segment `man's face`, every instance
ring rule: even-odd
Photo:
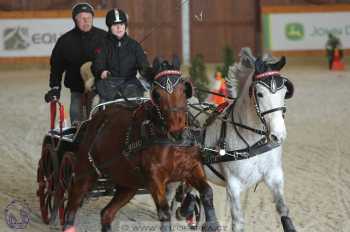
[[[125,35],[126,29],[126,28],[125,24],[113,24],[111,27],[111,32],[115,35],[120,39],[121,38]]]
[[[92,27],[93,21],[93,17],[91,13],[83,12],[81,12],[75,16],[75,21],[77,26],[81,31],[86,32],[90,31]]]

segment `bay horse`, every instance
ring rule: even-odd
[[[283,190],[284,182],[282,163],[282,147],[287,135],[284,117],[286,109],[284,100],[292,97],[294,89],[292,82],[282,75],[280,71],[286,63],[285,57],[278,59],[266,54],[262,57],[254,57],[249,48],[242,48],[240,55],[240,61],[231,66],[226,80],[229,97],[237,99],[226,103],[226,109],[223,105],[219,111],[212,115],[200,114],[197,118],[204,131],[205,137],[203,142],[204,152],[208,154],[209,162],[203,161],[208,179],[215,184],[226,187],[231,210],[232,224],[232,232],[244,232],[244,218],[240,198],[242,192],[262,181],[266,183],[273,195],[277,211],[280,215],[283,228],[285,232],[296,232],[289,214],[289,210],[286,203]],[[199,109],[191,108],[193,115],[198,115]],[[175,189],[168,189],[170,194]]]
[[[187,98],[192,95],[192,85],[180,76],[179,66],[173,60],[172,64],[164,60],[157,58],[145,74],[147,78],[152,84],[150,101],[136,107],[129,103],[106,106],[105,110],[96,112],[88,123],[86,132],[74,156],[74,177],[68,189],[68,200],[64,215],[64,223],[63,227],[65,231],[75,231],[74,226],[75,215],[82,202],[85,195],[101,175],[107,175],[111,180],[116,190],[115,195],[108,204],[101,212],[101,220],[102,232],[110,232],[113,219],[119,210],[131,200],[140,188],[144,188],[149,191],[155,203],[161,225],[161,232],[171,231],[170,214],[170,208],[165,194],[167,184],[174,181],[183,181],[190,184],[199,191],[202,203],[205,209],[206,223],[202,226],[202,231],[217,231],[219,227],[213,204],[213,192],[206,179],[198,146],[194,144],[190,134],[187,129]]]

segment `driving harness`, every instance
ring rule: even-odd
[[[202,147],[202,160],[203,164],[207,165],[210,170],[223,180],[226,179],[212,166],[209,164],[248,159],[271,150],[280,146],[282,144],[270,140],[267,136],[269,133],[264,116],[277,111],[282,111],[284,116],[286,112],[286,107],[284,106],[271,109],[261,113],[259,103],[256,98],[256,89],[255,87],[258,83],[263,85],[269,89],[273,93],[284,87],[285,83],[288,80],[284,77],[281,77],[279,71],[270,71],[256,75],[250,89],[250,93],[253,98],[256,111],[258,117],[265,129],[265,130],[256,129],[236,122],[235,121],[233,112],[236,104],[235,100],[230,106],[228,103],[224,103],[217,108],[212,115],[214,116],[208,118],[204,125],[204,135],[202,139],[202,144],[204,144],[204,140],[207,127],[211,125],[216,119],[222,120],[220,131],[220,137],[217,144],[219,148],[219,151],[214,147]],[[235,131],[240,139],[246,144],[246,148],[242,149],[227,151],[226,148],[226,130],[228,122],[233,124]],[[238,127],[246,129],[263,136],[259,141],[252,145],[249,145],[238,130]],[[223,118],[217,117],[226,109]],[[232,115],[232,121],[227,121],[230,114]]]

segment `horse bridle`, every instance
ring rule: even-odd
[[[274,93],[280,89],[284,87],[284,83],[280,88],[276,88],[276,86],[274,86],[274,80],[272,80],[272,85],[271,87],[262,82],[263,79],[272,78],[276,78],[273,76],[278,76],[278,78],[282,78],[279,71],[270,71],[255,75],[254,80],[251,87],[253,89],[252,94],[253,100],[255,104],[256,111],[259,118],[263,123],[266,128],[266,122],[264,116],[271,113],[279,111],[282,111],[283,116],[283,118],[287,110],[288,109],[284,106],[274,108],[261,112],[258,100],[257,101],[256,86],[258,84],[260,84],[266,87],[270,92]]]
[[[237,128],[237,126],[251,131],[257,134],[265,136],[267,140],[271,139],[266,135],[270,134],[268,126],[267,128],[267,123],[264,116],[271,113],[279,111],[282,111],[284,117],[285,114],[287,109],[285,106],[278,107],[267,110],[263,112],[261,112],[260,106],[258,101],[257,99],[256,86],[257,84],[261,84],[268,88],[273,93],[282,88],[283,88],[284,84],[283,86],[279,88],[275,88],[271,89],[270,86],[266,85],[262,80],[269,78],[274,78],[274,76],[279,76],[277,77],[282,78],[279,72],[277,71],[270,71],[264,73],[258,74],[254,76],[253,81],[250,87],[251,95],[250,97],[253,99],[254,105],[257,115],[259,119],[262,123],[264,127],[264,129],[263,130],[257,129],[238,123],[234,122],[233,110],[236,102],[233,103],[231,109],[229,109],[225,117],[227,117],[230,112],[232,113],[232,123],[237,134],[240,138],[247,146],[247,147],[251,147],[250,146],[240,133]],[[221,137],[223,136],[222,134]]]
[[[222,121],[221,125],[219,138],[215,147],[204,147],[204,151],[217,154],[213,156],[207,156],[206,165],[215,173],[216,173],[215,169],[209,165],[210,163],[219,162],[223,162],[247,159],[257,155],[262,154],[281,145],[281,143],[271,139],[270,132],[264,117],[266,115],[278,111],[282,111],[284,115],[286,111],[286,106],[284,106],[273,108],[263,112],[262,113],[257,99],[256,86],[258,83],[264,85],[273,93],[286,86],[287,92],[284,99],[291,98],[293,93],[293,87],[291,83],[289,83],[288,79],[282,76],[276,70],[264,73],[255,75],[249,89],[250,98],[253,98],[257,115],[264,127],[262,130],[260,129],[253,128],[235,121],[235,116],[234,111],[237,101],[233,101],[226,109],[222,118],[217,117],[219,114],[214,115],[214,119],[218,118]],[[232,124],[237,136],[243,141],[246,146],[246,148],[235,150],[226,151],[226,144],[227,122]],[[263,137],[255,143],[251,145],[248,142],[243,136],[238,129],[238,127],[251,131]],[[279,86],[276,85],[270,88],[267,78],[273,77],[274,76],[278,76],[278,78],[283,78]],[[211,123],[209,122],[204,129],[203,137],[206,138],[206,129]],[[287,96],[288,91],[292,92]],[[219,150],[216,149],[218,145]],[[230,117],[231,115],[231,119],[227,119]]]
[[[156,75],[154,78],[153,85],[151,90],[151,94],[153,91],[155,86],[158,86],[163,89],[169,94],[172,94],[174,90],[178,84],[183,82],[185,80],[181,77],[182,73],[180,71],[176,70],[164,70]],[[184,106],[177,106],[162,110],[160,109],[160,105],[154,101],[154,100],[151,96],[151,100],[153,105],[156,109],[157,113],[162,125],[166,127],[165,119],[161,111],[169,113],[180,112],[184,112],[188,113],[188,108],[186,103]],[[164,77],[168,78],[167,79],[166,78],[164,82]]]

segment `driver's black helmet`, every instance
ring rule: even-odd
[[[109,11],[108,12],[106,16],[106,24],[109,29],[113,24],[125,24],[127,27],[127,16],[125,12],[119,9],[113,9]]]

